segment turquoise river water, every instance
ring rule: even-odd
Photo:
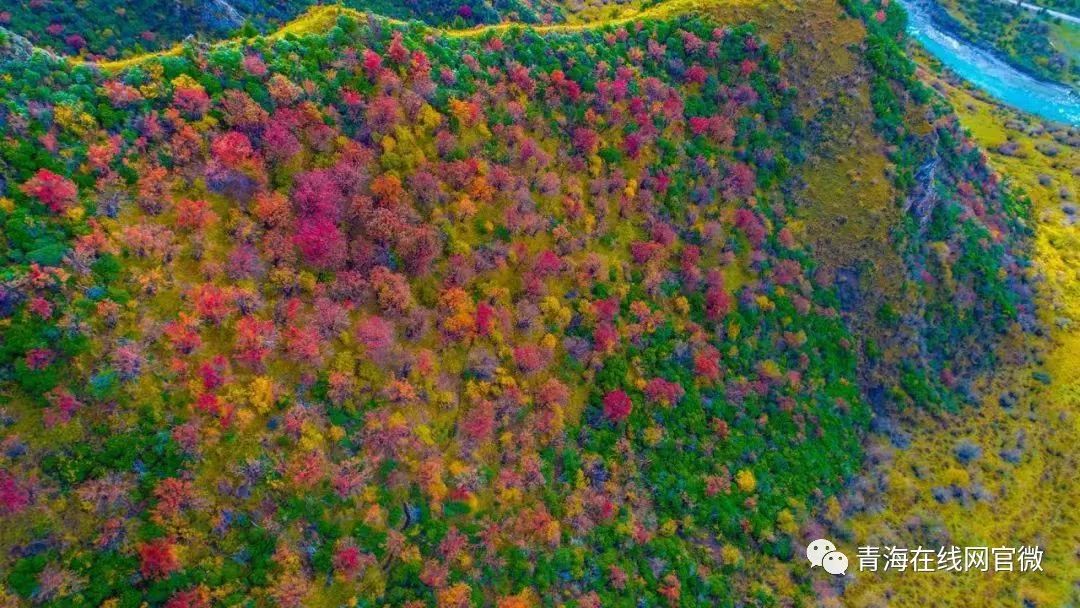
[[[1019,109],[1045,118],[1075,126],[1080,126],[1080,94],[1065,86],[1037,79],[1013,67],[990,52],[968,43],[951,34],[936,27],[931,21],[925,9],[911,0],[899,0],[908,13],[908,33],[922,45],[925,49],[958,75],[1002,102]]]

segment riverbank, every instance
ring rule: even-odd
[[[1011,55],[1001,46],[1009,44],[1009,39],[1003,38],[992,41],[977,36],[975,30],[985,27],[1001,29],[1004,23],[983,23],[980,19],[966,25],[938,0],[899,0],[909,13],[917,11],[926,15],[932,25],[943,33],[992,55],[1003,62],[1035,79],[1080,91],[1080,81],[1074,72],[1071,78],[1062,79],[1054,77],[1049,69],[1036,69],[1036,65],[1040,59],[1048,61],[1050,57],[1031,53],[1040,49],[1025,48],[1025,54],[1017,58]],[[1047,37],[1045,48],[1041,49],[1044,54],[1051,53],[1058,45],[1054,44],[1052,31],[1048,31],[1044,34],[1027,33],[1029,47],[1041,36]],[[1049,26],[1055,25],[1053,21],[1048,19],[1041,20],[1034,14],[1029,18]],[[1063,26],[1080,29],[1077,24],[1069,22]],[[1010,2],[1006,3],[993,0],[995,4],[1013,4]],[[1013,27],[1019,27],[1020,22],[1011,23]],[[1020,59],[1028,59],[1032,64],[1028,64]],[[998,7],[1006,11],[1009,7]],[[1013,45],[1021,41],[1014,39]],[[1069,56],[1065,55],[1067,62]]]
[[[1038,14],[1044,14],[1050,17],[1067,21],[1080,25],[1080,17],[1058,11],[1050,8],[1022,2],[1015,2],[1007,0],[994,0],[1000,3],[1019,7]]]
[[[999,101],[1019,110],[1050,120],[1074,126],[1080,126],[1080,93],[1070,88],[1036,78],[1016,68],[993,53],[979,46],[969,43],[936,25],[922,2],[911,0],[898,0],[908,13],[908,34],[946,67]]]

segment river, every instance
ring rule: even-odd
[[[1035,115],[1074,126],[1080,126],[1080,95],[1066,86],[1047,82],[1033,77],[1013,67],[990,52],[968,43],[950,33],[937,28],[931,21],[925,9],[912,0],[898,0],[908,13],[908,33],[930,53],[959,76],[1006,104]]]

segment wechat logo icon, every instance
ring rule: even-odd
[[[811,562],[811,568],[821,566],[827,572],[834,575],[841,575],[845,574],[848,567],[848,557],[841,552],[837,551],[836,546],[830,541],[826,539],[819,539],[810,543],[807,548],[806,553],[807,559]]]

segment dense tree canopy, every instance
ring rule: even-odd
[[[735,605],[744,550],[791,557],[799,514],[835,495],[861,463],[860,439],[871,418],[855,373],[861,347],[847,329],[833,285],[817,280],[812,252],[798,241],[794,196],[808,128],[783,67],[786,55],[757,36],[754,25],[720,26],[704,18],[650,20],[564,33],[512,28],[459,37],[346,15],[326,34],[259,38],[148,60],[113,73],[36,56],[2,80],[0,315],[0,384],[4,455],[0,461],[0,585],[19,599],[50,605],[282,605],[530,606]],[[932,148],[946,163],[931,186],[953,196],[899,234],[932,319],[920,336],[945,350],[909,369],[894,399],[926,405],[929,393],[961,373],[940,363],[977,333],[1005,326],[1019,314],[1015,204],[944,113],[935,117]],[[905,130],[904,115],[920,103],[907,66],[884,45],[883,56],[870,55],[878,126],[907,163],[929,145]],[[888,43],[894,19],[869,32]],[[915,168],[898,162],[901,187]]]

